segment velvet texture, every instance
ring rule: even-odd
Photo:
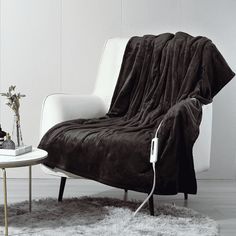
[[[143,192],[149,192],[152,186],[153,176],[151,165],[149,161],[150,149],[150,143],[159,124],[163,119],[161,128],[158,134],[159,138],[159,158],[156,166],[157,176],[156,194],[174,194],[181,192],[196,194],[197,189],[192,152],[193,145],[198,136],[202,113],[202,104],[211,103],[213,98],[234,75],[222,56],[213,43],[206,37],[194,37],[182,32],[174,34],[167,33],[156,36],[150,35],[131,38],[127,44],[119,76],[107,116],[96,119],[80,119],[64,122],[55,126],[47,132],[41,141],[39,147],[48,151],[48,157],[43,164],[52,168],[57,167],[77,175],[92,179],[116,187]]]

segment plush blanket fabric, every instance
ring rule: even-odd
[[[41,141],[39,147],[49,152],[44,164],[52,168],[57,167],[72,173],[116,187],[144,192],[150,192],[153,174],[149,158],[151,140],[159,124],[163,120],[161,128],[158,134],[159,138],[159,159],[156,166],[157,174],[157,182],[155,193],[160,194],[175,194],[179,192],[183,192],[195,194],[197,190],[193,161],[192,150],[193,145],[199,133],[199,125],[201,121],[202,109],[202,104],[211,103],[213,98],[234,75],[222,56],[213,43],[206,37],[194,37],[182,32],[174,34],[167,33],[156,36],[150,35],[131,38],[126,48],[120,73],[109,110],[106,116],[98,119],[80,119],[64,122],[55,126],[47,132]]]

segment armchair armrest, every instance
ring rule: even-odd
[[[202,107],[202,117],[201,122],[199,128],[199,135],[196,140],[196,141],[193,146],[193,157],[195,172],[197,173],[208,170],[210,166],[211,148],[212,126],[212,103],[206,105],[202,104],[201,103],[200,101],[196,100]],[[184,106],[175,109],[175,113],[172,112],[172,111],[174,107],[172,107],[168,112],[170,113],[167,115],[169,118],[172,116],[178,115],[178,113],[181,109],[185,109]],[[187,121],[185,123],[191,126],[191,122]],[[193,98],[185,101],[187,101],[187,102],[195,99]],[[188,128],[186,128],[186,133],[189,133]],[[177,103],[176,106],[180,106]],[[165,116],[164,119],[166,118]],[[194,116],[193,119],[194,121]]]
[[[98,96],[92,95],[80,95],[58,94],[53,94],[46,97],[44,101],[42,106],[40,128],[40,138],[52,127],[58,123],[65,121],[74,119],[79,118],[89,119],[90,118],[97,118],[106,114],[106,110],[105,105],[102,100]]]

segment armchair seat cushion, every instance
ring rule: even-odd
[[[119,76],[108,113],[99,119],[79,119],[60,123],[49,130],[42,139],[39,146],[48,151],[48,158],[44,164],[52,168],[57,167],[77,175],[93,179],[112,186],[143,192],[149,192],[152,184],[152,170],[149,158],[151,140],[159,124],[163,121],[159,134],[159,147],[157,167],[157,182],[155,193],[160,194],[175,194],[179,192],[196,193],[197,189],[194,168],[192,150],[193,145],[198,136],[202,113],[201,103],[208,104],[219,91],[234,75],[221,55],[209,39],[202,37],[193,37],[187,34],[180,32],[175,34],[164,34],[157,36],[149,35],[142,37],[134,37],[127,44]]]

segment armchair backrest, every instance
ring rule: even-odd
[[[119,74],[122,61],[125,49],[129,38],[114,38],[107,41],[101,58],[96,81],[94,90],[93,94],[98,96],[104,101],[107,111],[108,111],[111,100]],[[211,140],[212,128],[212,104],[208,104],[210,105],[203,106],[203,114],[202,121],[200,127],[200,134],[193,148],[194,162],[196,172],[200,172],[209,169],[210,165]]]
[[[104,50],[101,58],[97,76],[94,91],[93,93],[101,98],[104,102],[107,109],[108,111],[111,101],[111,100],[119,74],[122,61],[126,45],[129,39],[130,38],[112,38],[114,39],[110,39],[106,42]]]

